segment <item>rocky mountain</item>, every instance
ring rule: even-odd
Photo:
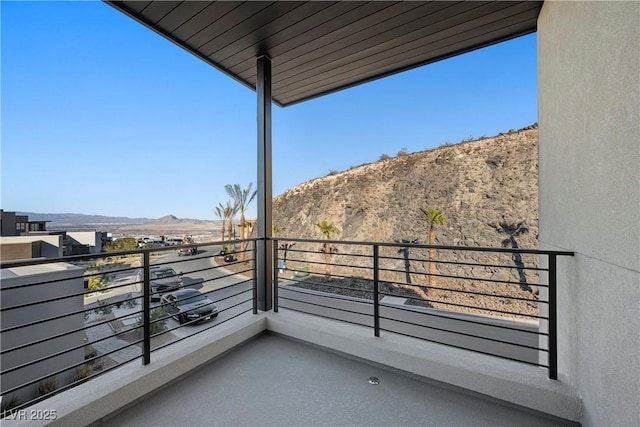
[[[27,215],[31,221],[50,221],[47,225],[47,230],[84,229],[102,229],[107,227],[123,225],[138,224],[152,221],[152,219],[146,218],[140,218],[118,217],[99,215],[92,215],[72,213],[44,213],[22,212],[17,212],[18,215]]]
[[[91,215],[71,213],[55,214],[24,212],[19,212],[20,215],[28,215],[30,220],[41,221],[49,221],[47,229],[53,231],[63,230],[70,231],[92,230],[107,231],[122,234],[142,234],[146,233],[159,234],[183,233],[188,234],[208,232],[213,235],[219,231],[221,221],[211,221],[179,218],[170,214],[157,219],[142,218],[117,217],[98,215]]]
[[[273,222],[287,228],[283,235],[308,238],[322,238],[315,225],[323,220],[331,222],[340,229],[339,239],[389,242],[415,239],[426,244],[428,228],[419,207],[441,208],[448,218],[447,224],[437,232],[436,243],[442,245],[455,245],[500,247],[506,236],[501,230],[500,223],[525,225],[529,230],[519,238],[520,247],[533,248],[537,246],[538,197],[537,126],[532,126],[524,129],[486,138],[393,158],[357,167],[347,171],[306,182],[288,190],[273,200]]]
[[[122,233],[128,232],[133,234],[140,233],[169,234],[189,234],[207,232],[213,234],[217,233],[220,228],[220,221],[210,221],[206,220],[178,218],[173,215],[167,215],[158,219],[149,221],[142,224],[136,224],[119,227],[118,231]]]
[[[357,241],[428,243],[428,226],[420,208],[440,208],[448,218],[446,224],[436,228],[436,244],[472,247],[537,248],[538,224],[538,128],[534,125],[524,129],[417,153],[402,155],[303,183],[278,196],[273,202],[273,222],[287,229],[279,237],[323,238],[316,224],[325,220],[335,225],[341,231],[333,239]],[[517,303],[506,308],[535,314],[538,305],[534,303],[538,273],[527,268],[538,266],[538,257],[533,255],[489,254],[477,252],[439,250],[437,256],[439,274],[456,278],[438,278],[438,286],[493,294],[503,292],[532,301]],[[352,266],[335,268],[336,274],[352,275],[367,275],[371,271],[356,268],[372,263],[368,257],[349,257],[345,254],[370,255],[372,248],[336,244],[338,251],[334,262]],[[307,264],[320,271],[325,258],[318,246],[297,244],[295,248],[311,251],[290,253],[291,266]],[[394,283],[406,282],[404,271],[406,259],[399,248],[386,248],[381,255],[386,256],[386,268],[395,269],[399,274],[390,274],[384,279]],[[469,304],[468,296],[452,292],[429,291],[431,300]],[[426,284],[427,262],[415,261],[411,263],[414,283]],[[495,308],[514,303],[481,296],[477,304]],[[471,277],[508,281],[517,284],[501,289],[490,282],[459,279]],[[428,260],[426,249],[412,248],[408,258]],[[491,265],[502,265],[508,268],[496,268]],[[482,267],[467,264],[486,264]]]

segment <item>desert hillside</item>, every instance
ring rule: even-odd
[[[537,248],[538,220],[538,173],[537,152],[538,130],[536,125],[495,136],[384,160],[300,184],[273,199],[273,222],[287,229],[276,237],[323,238],[316,224],[324,220],[332,223],[341,231],[333,239],[357,241],[428,243],[428,227],[420,208],[440,208],[448,218],[445,226],[437,227],[436,244],[475,247]],[[443,290],[429,290],[429,300],[443,303],[431,303],[435,308],[447,303],[469,304],[468,298],[474,298],[477,305],[532,314],[537,312],[535,285],[539,279],[536,271],[527,269],[539,265],[537,256],[454,251],[438,251],[439,288],[464,290],[492,294],[506,294],[530,301],[516,302],[481,296],[471,296]],[[296,250],[310,250],[290,253],[290,268],[309,263],[318,274],[324,259],[317,246],[297,244]],[[370,254],[371,248],[338,245],[337,263],[365,265],[371,261],[364,257],[347,259],[347,254]],[[388,267],[402,272],[405,267],[404,261],[397,248],[387,248]],[[426,278],[419,274],[427,271],[427,262],[412,261],[413,283],[426,285]],[[349,276],[366,276],[362,269],[337,267],[333,273]],[[517,285],[498,286],[494,283],[453,278],[447,276],[483,278],[511,282]],[[410,258],[427,260],[426,249],[412,248]],[[406,282],[403,274],[388,274],[381,279],[394,283]],[[513,267],[509,268],[480,267],[468,265],[476,263],[491,264]]]
[[[495,228],[501,223],[523,223],[529,230],[519,238],[520,247],[537,248],[538,176],[537,152],[538,128],[532,127],[483,139],[389,159],[355,168],[345,172],[317,179],[298,185],[273,200],[273,222],[287,228],[282,235],[309,238],[322,238],[315,225],[323,220],[334,223],[341,231],[339,239],[389,242],[416,239],[425,244],[428,229],[419,207],[440,207],[448,217],[448,223],[437,233],[437,244],[500,247],[506,235]]]

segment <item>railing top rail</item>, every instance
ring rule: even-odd
[[[425,244],[404,243],[390,242],[357,241],[339,240],[310,239],[279,237],[272,237],[267,240],[272,240],[292,242],[325,243],[353,245],[368,246],[400,247],[423,248],[427,249],[432,248],[444,250],[475,251],[473,252],[496,252],[509,253],[530,254],[549,255],[572,256],[576,254],[572,251],[542,250],[541,249],[511,248],[474,247],[468,246],[433,245]]]
[[[407,247],[417,248],[464,251],[504,253],[534,254],[543,255],[572,256],[576,254],[572,251],[565,251],[519,248],[503,248],[436,245],[390,242],[356,241],[294,238],[282,237],[271,237],[264,240],[295,242],[342,244],[358,246]],[[110,252],[104,253],[79,255],[54,258],[42,258],[0,262],[0,269],[3,269],[54,263],[59,262],[66,263],[104,258],[109,257],[140,255],[145,253],[156,252],[174,251],[182,247],[188,247],[196,245],[202,246],[225,245],[230,241],[212,241],[210,242],[202,242],[156,248],[142,248],[129,251]],[[233,243],[250,242],[263,239],[257,238],[235,239]]]
[[[208,242],[197,242],[180,245],[175,245],[156,248],[141,248],[129,251],[109,252],[104,252],[96,254],[89,254],[52,258],[42,258],[0,262],[0,269],[14,268],[16,267],[55,263],[57,262],[66,263],[111,257],[123,256],[140,255],[145,253],[170,251],[174,251],[184,247],[186,248],[196,246],[209,246],[229,244],[229,241],[212,241]],[[231,241],[231,243],[238,243],[249,242],[259,240],[255,238],[250,238],[246,239],[239,239]]]

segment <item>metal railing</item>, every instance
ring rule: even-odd
[[[152,362],[152,353],[251,312],[257,313],[257,289],[256,276],[257,239],[240,240],[231,260],[218,256],[222,242],[198,243],[196,254],[179,258],[175,252],[180,246],[100,254],[2,263],[1,310],[2,416],[32,404],[140,358],[144,365]],[[551,379],[556,379],[556,273],[558,257],[574,255],[570,252],[522,249],[434,246],[409,243],[389,243],[277,238],[269,240],[274,246],[274,311],[283,308],[373,328],[376,338],[383,332],[399,334],[547,368]],[[182,277],[183,287],[198,289],[220,309],[215,320],[201,323],[199,319],[186,319],[181,323],[168,310],[167,301],[151,301],[155,293],[151,272],[158,268],[174,269],[171,275]]]
[[[546,368],[551,379],[557,379],[556,296],[557,280],[557,257],[572,256],[572,252],[551,251],[515,248],[492,248],[425,245],[421,244],[273,238],[275,271],[274,310],[285,308],[345,322],[373,328],[374,336],[379,337],[382,331],[405,335],[437,343]]]
[[[144,364],[150,364],[152,353],[249,313],[257,313],[255,274],[255,239],[238,240],[231,260],[224,261],[218,254],[223,242],[198,243],[195,255],[179,257],[176,251],[180,246],[136,250],[132,251],[1,263],[2,285],[0,289],[2,347],[0,351],[2,387],[2,417],[110,371],[125,363],[138,359]],[[167,312],[169,302],[159,298],[162,294],[151,274],[157,267],[182,280],[182,287],[196,289],[216,305],[218,312],[213,319],[189,319],[178,323],[176,313]],[[185,317],[196,309],[187,307],[182,313]]]

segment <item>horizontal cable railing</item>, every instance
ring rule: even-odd
[[[195,247],[190,245],[45,259],[2,262],[3,280],[0,289],[2,346],[0,350],[1,365],[2,403],[1,417],[26,407],[112,370],[123,364],[138,359],[144,364],[151,362],[152,353],[214,328],[248,313],[257,313],[255,273],[255,239],[236,240],[238,246],[225,261],[219,249],[228,242],[210,242],[198,244],[195,250],[178,254],[180,247]],[[167,296],[180,289],[188,289],[199,298],[204,298],[199,306],[171,302]]]
[[[274,309],[284,308],[344,322],[371,327],[377,337],[381,331],[395,333],[549,369],[549,378],[557,379],[556,305],[555,301],[557,257],[574,255],[568,252],[516,248],[496,248],[443,246],[408,243],[387,243],[352,241],[274,238],[275,298]]]
[[[194,251],[176,253],[180,246],[110,253],[2,263],[3,279],[0,289],[1,308],[2,412],[20,409],[137,359],[150,364],[152,353],[257,310],[256,239],[238,240],[231,253],[219,253],[224,242],[199,243]],[[391,332],[550,369],[549,376],[556,379],[555,301],[557,258],[573,253],[514,248],[481,248],[411,244],[297,239],[271,239],[274,246],[274,311],[283,308],[373,328],[373,336]],[[196,306],[181,307],[166,298],[177,287],[199,291],[218,311],[199,315]]]

